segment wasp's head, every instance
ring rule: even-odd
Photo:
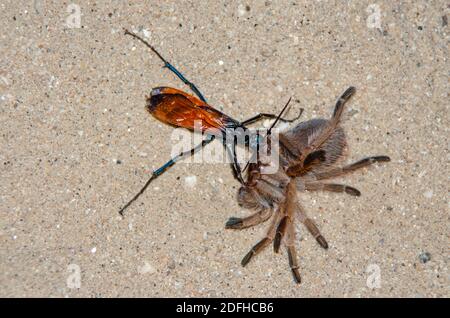
[[[163,101],[166,96],[167,95],[163,93],[161,88],[157,87],[158,88],[153,88],[149,96],[146,97],[146,106],[147,110],[151,113],[155,111],[155,110],[158,106]]]

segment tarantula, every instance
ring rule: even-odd
[[[256,213],[244,218],[231,217],[226,224],[227,229],[242,229],[254,226],[273,218],[265,237],[255,245],[251,249],[242,260],[241,265],[245,267],[252,258],[273,242],[274,250],[278,254],[282,239],[286,245],[290,268],[297,284],[301,282],[296,256],[294,219],[296,214],[298,218],[306,227],[322,248],[327,249],[329,245],[313,221],[307,215],[299,203],[297,197],[297,192],[312,191],[319,190],[346,193],[353,196],[360,196],[360,191],[353,187],[342,184],[323,182],[325,180],[341,176],[377,162],[387,162],[391,159],[387,156],[376,156],[368,157],[351,164],[339,167],[337,162],[345,156],[346,142],[344,131],[339,125],[345,104],[355,91],[355,87],[349,87],[338,99],[331,119],[313,119],[299,124],[293,128],[279,135],[279,143],[278,147],[279,163],[277,171],[271,174],[264,173],[266,167],[272,163],[264,158],[248,165],[245,184],[239,189],[237,199],[240,206],[246,208],[256,210]]]

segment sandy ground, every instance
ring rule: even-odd
[[[1,215],[0,296],[102,297],[153,296],[344,297],[449,297],[448,113],[449,109],[448,1],[260,1],[256,2],[204,1],[131,4],[117,1],[82,1],[68,2],[39,0],[29,1],[2,0],[0,10],[2,32],[0,55],[0,146],[0,211]],[[289,271],[285,251],[276,256],[270,247],[243,269],[239,260],[264,235],[267,224],[243,231],[224,230],[227,218],[250,214],[236,203],[237,184],[226,164],[178,164],[156,181],[122,219],[117,210],[140,189],[152,171],[170,157],[172,128],[157,121],[145,111],[145,97],[152,87],[165,85],[188,90],[144,46],[122,33],[123,26],[147,37],[159,50],[197,84],[212,105],[241,121],[259,112],[277,112],[291,95],[295,101],[289,115],[304,107],[303,120],[329,115],[338,95],[351,85],[357,86],[357,94],[347,106],[344,125],[350,146],[348,162],[367,155],[388,154],[393,161],[346,177],[344,182],[361,190],[361,198],[331,193],[308,193],[299,198],[331,245],[325,252],[300,225],[297,245],[303,284],[295,286]],[[75,17],[79,7],[81,20]]]

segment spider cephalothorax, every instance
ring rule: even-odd
[[[279,168],[275,173],[266,174],[264,171],[265,165],[260,162],[249,164],[246,183],[238,190],[238,202],[241,207],[252,209],[268,209],[272,208],[276,205],[285,200],[285,189],[290,180],[290,179],[286,174],[283,167]]]
[[[296,282],[300,282],[295,249],[295,240],[294,217],[298,218],[324,249],[328,248],[328,244],[313,221],[306,214],[297,199],[297,192],[320,190],[345,193],[358,197],[361,193],[355,188],[341,184],[323,182],[325,180],[344,175],[377,162],[386,162],[391,160],[386,156],[380,156],[368,157],[352,164],[339,167],[338,162],[344,158],[347,146],[343,129],[339,126],[344,104],[355,92],[354,88],[350,86],[337,101],[332,117],[328,119],[313,119],[299,124],[286,132],[279,134],[278,169],[270,173],[265,173],[267,166],[271,163],[267,156],[265,161],[249,164],[245,184],[238,191],[238,203],[243,207],[256,210],[257,212],[245,218],[229,218],[225,228],[242,229],[262,223],[272,217],[272,221],[266,236],[252,248],[242,260],[242,265],[245,266],[253,256],[257,254],[273,241],[275,252],[278,252],[283,238],[288,252],[289,263]]]

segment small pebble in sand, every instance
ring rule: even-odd
[[[187,178],[186,176],[184,180],[185,182],[185,186],[189,187],[190,188],[194,188],[197,182],[197,177],[195,176],[187,176]]]
[[[429,190],[423,193],[423,195],[427,198],[429,199],[433,197],[433,191],[431,190]]]
[[[241,16],[245,15],[246,13],[246,9],[244,5],[240,4],[238,7],[238,15]]]
[[[179,282],[175,282],[174,285],[176,289],[181,289],[183,287],[183,283]]]
[[[431,260],[431,254],[428,252],[422,252],[419,256],[420,262],[425,264],[426,263]]]
[[[147,262],[144,262],[144,265],[138,267],[138,273],[143,274],[148,274],[146,273],[152,274],[156,272],[156,270],[152,265]]]
[[[145,38],[150,38],[151,34],[151,32],[149,30],[145,29],[142,30],[142,31],[144,35]]]
[[[94,246],[91,250],[92,255],[93,254],[96,253],[97,248],[95,247]]]
[[[218,64],[222,66],[223,64],[224,66],[224,62],[221,60],[220,59],[218,63],[220,63]]]

